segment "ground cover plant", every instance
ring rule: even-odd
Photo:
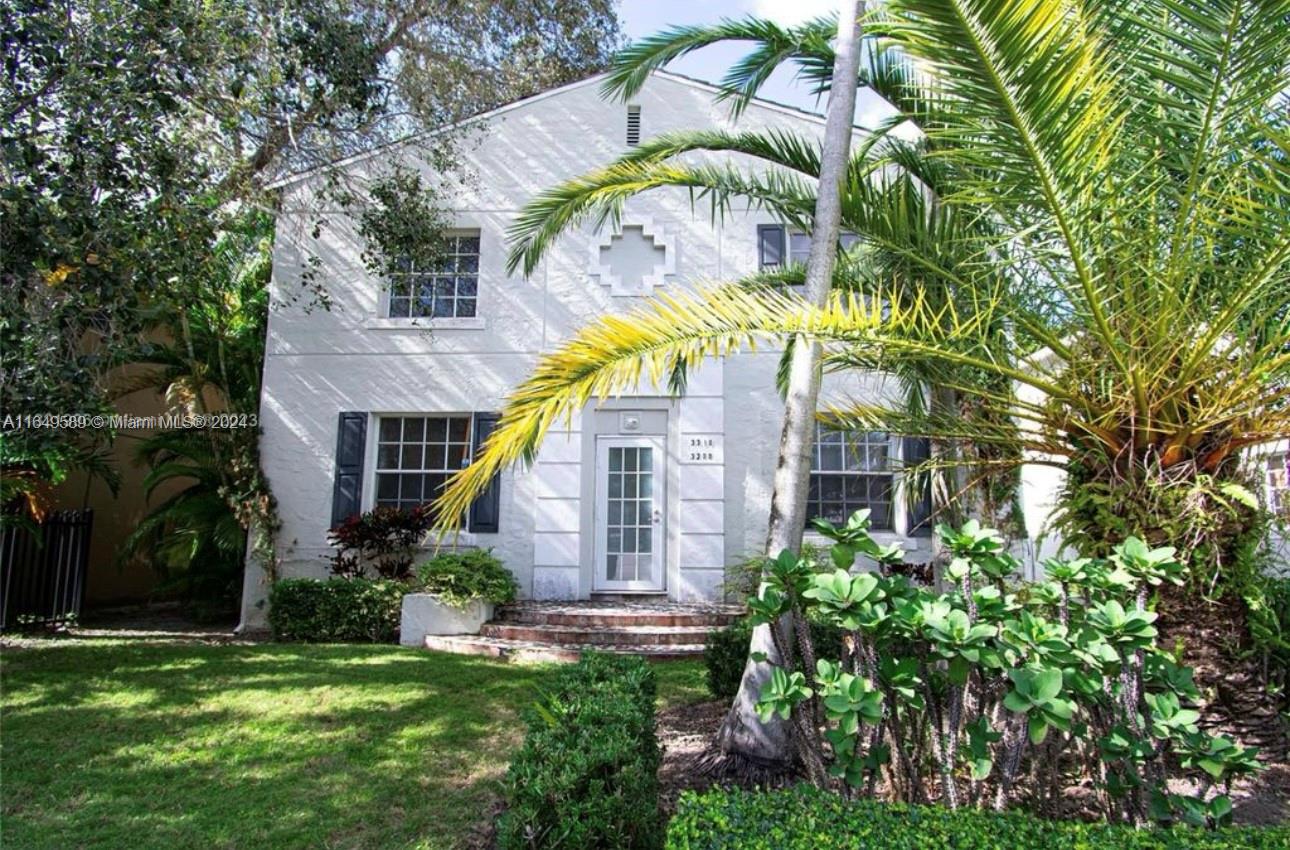
[[[31,648],[6,647],[0,663],[4,781],[0,789],[5,847],[33,850],[205,847],[340,848],[454,848],[487,831],[507,763],[521,740],[520,712],[536,699],[556,666],[518,665],[397,647],[294,644],[230,645],[163,644],[94,640],[30,641]],[[660,706],[701,697],[702,669],[693,662],[657,664]]]
[[[1152,596],[1167,584],[1182,582],[1187,570],[1170,547],[1153,548],[1131,536],[1106,558],[1046,562],[1043,582],[1016,582],[1017,565],[996,532],[970,520],[958,529],[942,525],[936,530],[950,559],[945,569],[946,592],[916,585],[886,569],[904,558],[898,546],[879,546],[868,534],[868,511],[858,511],[843,528],[817,519],[816,529],[833,540],[831,570],[787,551],[771,565],[766,584],[748,604],[755,622],[801,624],[809,610],[846,631],[842,655],[815,648],[807,628],[772,628],[780,658],[757,706],[762,717],[791,721],[799,760],[816,785],[840,782],[847,793],[873,796],[881,778],[894,798],[914,803],[935,799],[950,809],[965,805],[1002,810],[1023,797],[1033,810],[1060,816],[1067,791],[1080,784],[1096,789],[1097,810],[1106,820],[1139,826],[1153,822],[1217,826],[1230,821],[1232,779],[1259,770],[1255,750],[1199,729],[1201,693],[1172,650],[1157,646]],[[849,572],[859,553],[878,562],[877,572]],[[1168,782],[1183,776],[1197,781],[1190,793]]]
[[[685,794],[668,828],[667,850],[911,850],[948,847],[957,850],[997,850],[1001,848],[1097,848],[1101,850],[1276,850],[1290,845],[1290,829],[1283,827],[1237,827],[1214,832],[1181,828],[1166,830],[1139,830],[1123,825],[1046,820],[1025,812],[949,811],[939,807],[881,803],[869,800],[848,801],[836,795],[802,786],[790,790],[763,792],[713,790],[701,795]]]

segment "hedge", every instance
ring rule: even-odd
[[[768,792],[714,790],[701,795],[684,793],[667,831],[666,850],[908,850],[1156,850],[1282,850],[1290,846],[1290,827],[1231,827],[1212,832],[1186,827],[1135,830],[1128,826],[1042,819],[1020,811],[997,813],[966,809],[951,811],[942,807],[886,804],[870,800],[848,801],[833,793],[803,786],[792,789]]]
[[[505,782],[507,809],[498,822],[498,843],[500,848],[658,848],[663,834],[658,809],[657,771],[661,757],[653,725],[656,687],[653,669],[639,657],[586,654],[580,662],[557,671],[543,696],[526,713],[527,732],[521,748],[511,763]]]
[[[512,603],[517,595],[518,587],[515,578],[490,549],[470,549],[457,552],[444,552],[420,566],[417,577],[419,585],[427,592],[436,595],[442,601],[450,605],[460,606],[477,599],[496,604]]]
[[[396,642],[399,634],[402,596],[409,591],[407,585],[399,581],[380,579],[352,578],[348,579],[286,579],[275,582],[270,592],[269,622],[275,639],[317,642]]]

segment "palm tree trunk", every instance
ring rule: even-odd
[[[829,294],[839,236],[842,182],[846,177],[854,118],[860,52],[858,18],[865,6],[853,0],[839,2],[839,18],[835,60],[821,162],[821,173],[806,273],[804,298],[821,307]],[[772,558],[784,549],[800,550],[806,517],[805,510],[820,384],[821,346],[800,340],[792,348],[782,433],[772,495],[766,551]],[[754,630],[751,651],[767,653],[767,661],[748,660],[740,689],[717,737],[720,748],[727,757],[743,758],[762,765],[787,765],[791,757],[787,731],[777,719],[762,725],[753,710],[773,665],[792,660],[776,658],[768,624]]]

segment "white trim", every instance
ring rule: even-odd
[[[487,319],[481,315],[473,317],[424,317],[412,318],[390,317],[372,317],[365,321],[363,325],[365,330],[386,331],[410,331],[443,329],[452,330],[482,330],[487,328]]]
[[[637,296],[649,296],[655,287],[665,286],[667,276],[676,274],[676,254],[674,237],[668,235],[663,227],[655,224],[651,216],[637,216],[623,219],[615,233],[604,229],[590,248],[590,275],[598,277],[601,285],[610,287],[611,295],[616,297]],[[612,248],[614,238],[622,238],[625,229],[640,227],[643,237],[651,241],[655,248],[663,248],[664,260],[661,266],[655,265],[648,274],[642,277],[639,287],[627,287],[610,266],[602,262],[601,253],[603,249]]]

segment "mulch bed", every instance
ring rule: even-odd
[[[662,759],[658,774],[660,785],[660,807],[667,817],[674,813],[677,800],[682,792],[688,790],[701,791],[716,783],[706,768],[705,759],[724,716],[729,707],[729,700],[716,700],[676,707],[657,713],[657,734],[663,750]]]
[[[714,776],[712,743],[729,706],[729,700],[715,700],[676,707],[657,713],[657,733],[663,753],[659,774],[661,811],[669,817],[674,813],[679,796],[686,790],[702,791],[715,785],[729,786],[737,782],[729,776]],[[1234,821],[1241,824],[1266,825],[1280,823],[1290,819],[1290,764],[1277,762],[1251,780],[1241,782],[1233,787]],[[1175,792],[1191,791],[1183,782],[1172,786]],[[788,784],[794,779],[783,776],[777,784]],[[1073,809],[1083,809],[1078,800],[1072,800]]]

